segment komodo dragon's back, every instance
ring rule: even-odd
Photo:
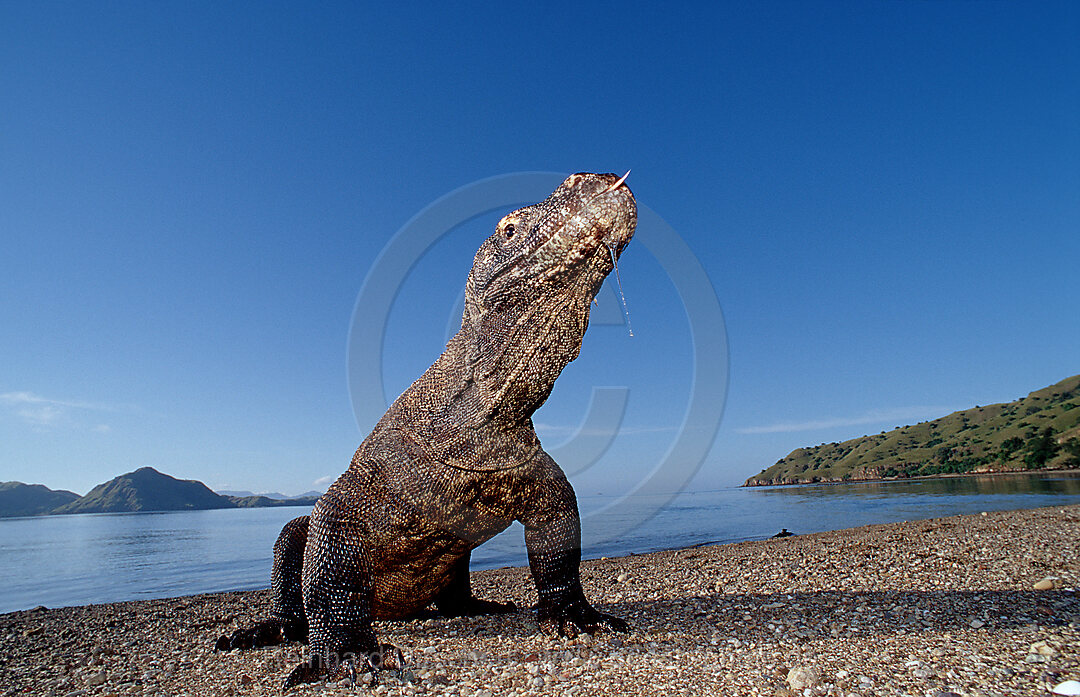
[[[219,640],[219,648],[246,648],[296,640],[309,642],[309,660],[293,669],[285,686],[338,675],[344,657],[355,654],[374,667],[380,649],[370,621],[406,617],[434,603],[443,614],[457,615],[512,611],[514,605],[477,599],[471,593],[468,568],[471,550],[517,521],[523,524],[531,569],[539,595],[538,616],[547,632],[572,636],[601,628],[626,629],[624,621],[597,611],[586,601],[580,582],[580,524],[575,493],[560,468],[541,447],[530,417],[545,401],[562,369],[577,357],[588,322],[591,302],[636,228],[636,204],[623,176],[580,173],[569,176],[545,201],[508,213],[478,250],[467,281],[462,326],[435,363],[394,402],[356,452],[349,467],[319,500],[310,514],[285,525],[274,548],[271,618]]]

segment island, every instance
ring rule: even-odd
[[[318,495],[289,498],[273,498],[258,495],[230,496],[216,493],[200,481],[178,479],[149,467],[143,467],[131,472],[125,473],[96,486],[84,496],[62,490],[56,491],[39,484],[25,484],[21,482],[7,482],[0,484],[0,517],[94,513],[170,511],[289,506],[313,506],[318,499]]]
[[[974,407],[933,420],[844,441],[799,448],[747,480],[743,486],[754,486],[876,480],[975,473],[1015,472],[1048,469],[1080,469],[1080,375],[1075,375],[1012,402]]]

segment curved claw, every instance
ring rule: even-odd
[[[619,632],[626,632],[630,630],[630,625],[627,621],[613,615],[598,612],[600,620],[596,628],[603,628]]]
[[[623,632],[629,630],[630,626],[625,620],[596,610],[587,604],[575,604],[553,611],[545,612],[545,616],[540,618],[540,627],[549,634],[573,638],[582,632],[592,634],[600,630],[609,630]]]
[[[294,668],[285,679],[282,687],[283,691],[289,690],[302,683],[316,682],[327,674],[322,658],[317,654],[312,654],[308,661],[301,663]]]
[[[316,682],[324,679],[336,679],[344,673],[356,682],[358,672],[372,674],[372,685],[378,684],[378,671],[385,670],[399,673],[404,669],[405,663],[403,652],[396,646],[384,643],[378,645],[378,649],[366,654],[345,653],[343,657],[332,655],[330,661],[325,660],[321,654],[312,653],[308,660],[296,666],[287,677],[282,687],[283,691],[287,691],[302,683]]]

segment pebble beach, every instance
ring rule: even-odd
[[[380,673],[374,685],[367,678],[301,686],[293,694],[449,695],[457,697],[508,695],[839,695],[979,696],[1069,694],[1080,674],[1080,505],[943,518],[583,562],[582,575],[587,594],[598,608],[629,620],[631,632],[558,639],[539,634],[532,608],[536,598],[527,568],[475,572],[472,585],[478,597],[514,601],[522,609],[509,615],[450,619],[438,617],[375,624],[380,639],[402,649],[405,666]],[[278,695],[283,678],[301,658],[303,647],[297,644],[246,651],[214,652],[215,639],[268,614],[269,592],[252,591],[53,609],[42,608],[0,615],[0,695]]]

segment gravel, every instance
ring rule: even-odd
[[[633,623],[629,634],[557,639],[539,634],[532,610],[502,616],[375,623],[380,638],[401,648],[407,658],[404,672],[381,672],[376,685],[344,681],[303,686],[296,695],[444,695],[455,697],[534,695],[705,694],[786,696],[959,695],[964,697],[1047,694],[1059,686],[1066,695],[1080,677],[1080,505],[955,517],[585,562],[581,570],[587,593],[599,607]],[[298,644],[242,652],[214,653],[214,639],[268,613],[268,591],[254,591],[55,609],[44,608],[0,615],[0,695],[278,695],[283,677],[302,657]],[[472,585],[479,597],[514,600],[520,607],[532,607],[536,597],[526,568],[476,572]]]

